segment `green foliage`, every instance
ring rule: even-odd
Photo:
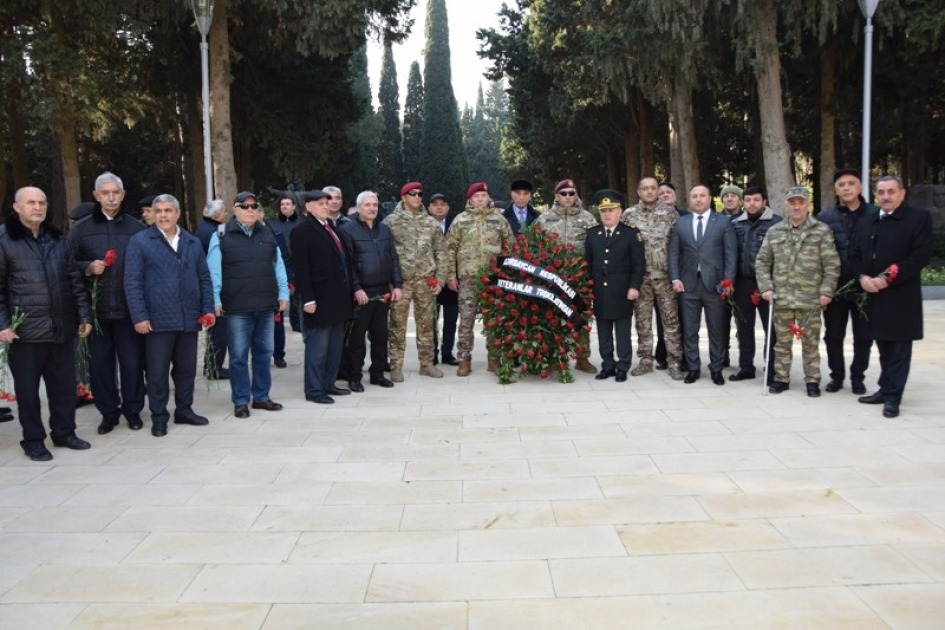
[[[506,173],[501,150],[503,134],[508,122],[508,100],[501,82],[491,82],[489,87],[488,98],[484,97],[481,85],[479,89],[475,113],[468,109],[464,110],[463,123],[467,162],[470,166],[470,181],[486,181],[493,199],[508,199],[510,181]]]
[[[379,113],[382,123],[382,131],[378,151],[378,156],[380,167],[379,192],[383,200],[395,194],[403,183],[403,152],[400,117],[399,92],[396,71],[391,44],[386,42],[382,61],[379,92]]]
[[[417,181],[420,176],[424,97],[422,79],[418,62],[414,61],[410,67],[404,112],[403,133],[404,181]]]
[[[427,195],[440,192],[446,196],[452,208],[464,208],[465,188],[469,181],[455,97],[453,92],[450,62],[449,33],[445,0],[429,0],[426,25],[426,40],[423,83],[424,87],[423,129],[421,143],[421,176]]]
[[[922,275],[922,284],[925,286],[940,286],[945,285],[945,268],[941,267],[930,267],[923,268]]]

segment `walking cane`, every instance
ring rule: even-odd
[[[768,375],[771,368],[770,361],[771,354],[770,349],[772,334],[772,328],[774,316],[774,303],[778,296],[775,292],[769,305],[769,310],[768,323],[766,335],[764,361],[765,359],[765,367],[763,385],[763,396],[767,396],[769,392],[768,387]]]

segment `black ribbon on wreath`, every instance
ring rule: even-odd
[[[546,301],[555,306],[563,315],[566,319],[576,327],[584,326],[586,321],[582,314],[586,310],[587,306],[576,290],[557,274],[542,267],[517,258],[509,257],[498,257],[497,266],[521,272],[548,283],[560,291],[562,297],[550,290],[541,286],[498,277],[496,274],[489,277],[490,284],[509,292]]]

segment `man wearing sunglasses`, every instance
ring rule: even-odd
[[[289,297],[287,275],[274,232],[259,220],[260,206],[254,192],[241,192],[236,195],[233,211],[235,216],[225,223],[211,239],[207,260],[213,281],[215,315],[226,314],[231,393],[235,417],[242,418],[250,417],[249,407],[270,411],[282,410],[282,405],[270,400],[271,374],[270,366],[274,349],[274,311],[286,311]],[[252,350],[252,381],[249,369],[249,351]]]
[[[577,194],[576,185],[572,179],[564,179],[555,186],[555,199],[552,207],[538,218],[535,223],[546,234],[558,234],[555,238],[558,245],[573,246],[575,257],[584,257],[587,230],[600,225],[594,216],[584,208]],[[588,330],[581,329],[579,343],[582,349],[577,353],[576,369],[589,374],[596,374],[598,369],[589,362],[590,350],[590,339]]]
[[[391,382],[403,382],[403,369],[406,341],[406,325],[411,303],[413,304],[416,333],[416,342],[420,365],[419,374],[439,379],[444,375],[434,364],[434,346],[435,302],[447,279],[448,254],[442,232],[437,221],[426,212],[422,203],[423,187],[419,182],[409,182],[401,188],[401,201],[383,222],[390,228],[401,267],[403,298],[391,304],[389,332],[389,358],[391,366]]]

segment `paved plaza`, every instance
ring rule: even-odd
[[[918,342],[900,418],[884,419],[880,407],[860,405],[849,389],[808,400],[802,385],[797,341],[792,390],[763,397],[760,380],[714,386],[705,370],[697,384],[685,385],[660,372],[618,383],[580,374],[570,386],[532,377],[501,387],[485,369],[483,342],[478,340],[471,377],[421,378],[410,338],[404,382],[389,390],[372,386],[329,407],[307,403],[302,396],[301,338],[290,332],[289,369],[274,371],[273,399],[286,405],[278,414],[254,410],[248,419],[234,419],[227,385],[199,386],[195,410],[211,418],[209,427],[171,425],[165,439],[122,426],[100,437],[94,407],[79,410],[79,435],[94,445],[85,453],[53,448],[54,461],[34,464],[23,456],[17,422],[0,425],[0,629],[185,628],[453,629],[490,630],[605,628],[945,628],[945,301],[926,301],[926,340]],[[871,390],[879,369],[875,352],[868,376]]]

